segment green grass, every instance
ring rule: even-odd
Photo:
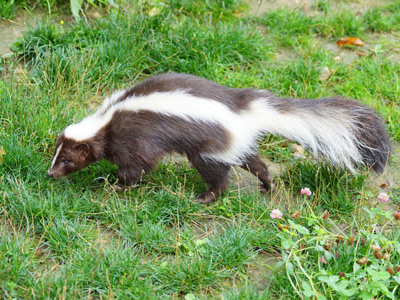
[[[395,51],[398,45],[387,37],[400,35],[398,8],[396,3],[367,9],[355,15],[347,6],[336,10],[331,2],[320,0],[313,17],[299,10],[282,9],[265,13],[258,17],[247,15],[247,4],[241,1],[183,1],[146,2],[129,6],[122,3],[120,9],[88,23],[83,21],[61,24],[52,19],[36,23],[12,46],[16,61],[1,60],[0,96],[2,104],[0,118],[0,148],[4,147],[5,154],[0,153],[0,298],[9,299],[168,299],[299,299],[308,295],[336,299],[356,286],[362,288],[366,298],[390,299],[391,293],[398,297],[399,260],[398,225],[390,215],[399,208],[399,187],[395,181],[385,189],[392,197],[389,204],[376,203],[381,181],[363,170],[355,175],[314,160],[306,152],[301,159],[294,151],[296,142],[268,135],[259,141],[261,154],[283,169],[273,168],[277,187],[271,195],[259,194],[256,185],[245,180],[239,170],[233,170],[230,189],[216,202],[204,207],[192,200],[207,187],[199,174],[184,162],[172,160],[163,162],[131,192],[114,192],[116,166],[102,161],[64,179],[54,180],[45,176],[53,154],[55,139],[62,129],[95,110],[104,97],[116,89],[124,88],[152,75],[170,71],[192,73],[230,86],[268,89],[282,97],[314,98],[336,95],[357,99],[377,110],[385,122],[394,143],[400,139],[399,79],[400,67]],[[338,53],[325,47],[326,43],[334,44],[341,35],[358,35],[371,44],[361,49],[347,48]],[[383,246],[382,255],[390,250],[390,261],[376,258],[370,247],[373,243]],[[338,54],[351,55],[356,51],[365,51],[367,55],[349,60],[336,60]],[[274,220],[269,216],[273,208],[283,211],[282,220]],[[327,80],[319,80],[323,66],[333,72]],[[314,194],[309,197],[299,195],[302,187],[310,187]],[[358,269],[357,260],[366,256],[370,263]],[[399,156],[395,152],[389,168],[395,168]],[[372,39],[378,31],[387,38]],[[328,219],[321,218],[326,210],[331,213]],[[324,249],[325,243],[331,243],[331,251]],[[355,237],[354,245],[348,244],[351,236]],[[386,267],[390,267],[397,273],[389,274]],[[338,234],[345,243],[335,241]],[[344,272],[346,277],[336,277],[339,272]],[[322,255],[328,263],[321,263]]]
[[[193,73],[212,79],[229,69],[250,68],[251,64],[263,60],[268,54],[268,47],[262,34],[245,23],[231,24],[220,23],[214,26],[204,23],[199,23],[185,16],[175,20],[166,13],[150,17],[144,14],[136,15],[112,14],[109,18],[99,20],[89,25],[81,23],[72,25],[67,32],[61,25],[37,24],[35,28],[25,34],[12,48],[33,68],[32,77],[41,84],[54,84],[75,87],[79,84],[88,85],[96,89],[103,88],[105,83],[115,87],[124,82],[131,82],[143,75],[169,71]]]
[[[72,10],[72,1],[64,0],[0,0],[0,21],[2,19],[11,20],[18,16],[24,9],[29,13],[35,10],[42,10],[48,12],[50,16],[54,15],[65,14],[71,14]],[[105,7],[109,2],[104,0],[100,1],[95,0],[93,1],[81,1],[83,4],[81,8],[83,11],[87,11],[90,7]]]
[[[303,36],[314,34],[325,37],[330,37],[339,38],[345,36],[364,36],[369,32],[389,32],[393,30],[399,30],[399,26],[398,21],[400,17],[398,10],[398,4],[394,4],[376,7],[372,7],[361,13],[349,8],[335,9],[326,2],[328,6],[313,12],[317,15],[312,15],[306,14],[302,9],[289,10],[284,8],[277,10],[272,10],[259,17],[257,21],[265,26],[267,31],[281,42],[287,41],[291,39],[296,39]],[[282,43],[281,46],[288,46],[289,44]]]
[[[325,163],[316,164],[315,162],[308,160],[298,160],[295,164],[287,168],[285,172],[281,174],[281,178],[293,192],[298,192],[303,187],[309,187],[314,193],[315,200],[313,201],[312,205],[316,211],[321,210],[328,210],[343,215],[351,213],[354,211],[356,204],[355,199],[360,199],[366,179],[366,172],[360,171],[360,174],[353,175],[343,170],[338,170],[334,167]]]

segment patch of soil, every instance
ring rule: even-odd
[[[394,62],[400,62],[400,41],[398,37],[388,33],[373,33],[362,36],[362,41],[366,43],[360,47],[355,46],[347,47],[338,47],[335,40],[315,37],[316,43],[317,46],[332,52],[332,54],[338,62],[350,63],[364,56],[369,56],[382,55],[390,59]]]
[[[318,4],[318,0],[253,0],[249,2],[250,6],[249,13],[253,15],[260,15],[271,10],[274,10],[283,8],[296,9],[300,9],[306,13],[313,15],[320,12],[317,10]],[[346,8],[350,8],[357,13],[367,10],[372,7],[377,6],[382,6],[391,2],[388,0],[360,0],[356,1],[330,1],[329,3],[334,11],[335,10]]]
[[[13,43],[16,39],[22,36],[24,31],[25,31],[31,26],[35,23],[35,20],[39,20],[42,18],[43,14],[40,10],[36,10],[32,12],[28,12],[24,10],[18,10],[18,16],[13,20],[4,20],[0,21],[0,57],[10,52],[9,45]]]

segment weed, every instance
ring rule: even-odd
[[[317,216],[311,211],[307,216],[292,220],[287,217],[286,226],[280,225],[283,231],[277,235],[281,240],[283,262],[278,264],[285,266],[285,273],[278,273],[278,283],[288,282],[299,297],[315,297],[321,299],[326,299],[330,297],[341,299],[350,298],[356,296],[361,299],[383,296],[393,300],[399,296],[398,284],[399,279],[396,273],[400,270],[398,256],[400,244],[395,242],[398,238],[398,233],[392,234],[387,234],[382,231],[378,232],[362,227],[348,233],[334,234],[328,227],[329,218],[322,216]],[[383,228],[393,221],[390,212],[378,208],[370,213],[371,219],[379,222]],[[378,214],[386,218],[381,224],[376,218]],[[377,228],[376,222],[371,228]]]

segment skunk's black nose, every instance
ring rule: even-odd
[[[48,176],[53,178],[54,176],[54,174],[50,171],[48,171],[47,174]]]

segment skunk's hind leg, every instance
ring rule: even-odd
[[[244,169],[251,172],[253,174],[261,181],[260,187],[259,188],[261,193],[271,192],[274,189],[275,185],[269,174],[267,166],[265,164],[258,155],[253,155],[248,158],[247,158],[246,162],[242,165],[240,166]]]
[[[225,191],[229,184],[228,173],[229,173],[230,165],[225,164],[209,160],[205,160],[199,156],[197,156],[189,159],[191,162],[201,175],[205,181],[210,186],[208,190],[197,197],[196,201],[200,203],[207,204],[213,202],[220,195]]]

